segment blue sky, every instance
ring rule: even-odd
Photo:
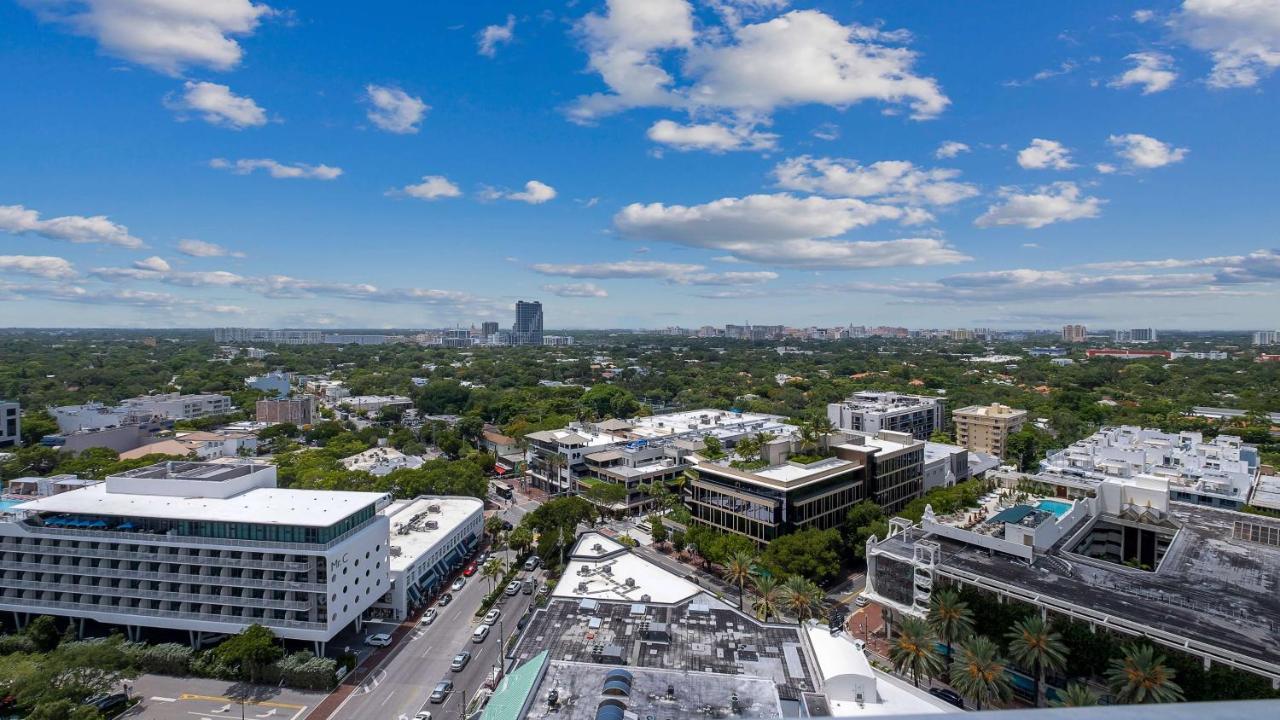
[[[509,325],[516,298],[542,298],[549,327],[647,327],[734,323],[1042,327],[1078,320],[1098,327],[1269,328],[1275,325],[1280,259],[1277,227],[1280,5],[1262,0],[1188,0],[1184,2],[813,2],[777,0],[615,0],[611,2],[389,3],[358,13],[349,3],[150,0],[19,0],[0,5],[0,325],[440,327],[495,319]]]

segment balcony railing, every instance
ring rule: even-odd
[[[0,545],[0,554],[41,555],[50,555],[128,560],[143,562],[159,562],[179,564],[189,564],[303,572],[311,568],[311,562],[291,562],[256,560],[241,558],[224,558],[216,556],[188,555],[169,555],[152,552],[147,553],[141,552],[96,549],[87,545],[71,547],[14,545]],[[159,548],[168,548],[164,545],[153,546]]]
[[[240,626],[256,623],[272,628],[282,628],[312,630],[325,630],[329,626],[325,623],[277,619],[261,617],[246,617],[209,613],[182,612],[149,608],[112,606],[93,603],[81,603],[6,597],[0,595],[0,606],[9,605],[10,609],[28,613],[39,612],[47,608],[65,610],[76,612],[108,613],[169,619],[181,619],[234,624]]]
[[[110,540],[121,542],[151,542],[169,545],[190,545],[205,546],[209,545],[292,550],[307,552],[323,551],[335,546],[364,529],[380,517],[376,514],[359,525],[325,543],[305,543],[206,537],[186,535],[145,533],[114,530],[92,530],[50,527],[23,522],[18,524],[28,532],[59,537],[79,537]]]
[[[46,563],[31,563],[0,560],[0,570],[10,570],[26,572],[55,573],[84,576],[148,580],[194,584],[206,584],[288,591],[315,592],[323,593],[327,591],[326,585],[320,583],[300,582],[267,578],[259,578],[154,572],[115,568],[104,568],[74,564]]]
[[[186,602],[215,605],[229,605],[278,610],[306,611],[312,608],[311,601],[288,601],[246,597],[158,591],[139,588],[123,588],[74,583],[56,583],[34,582],[0,577],[0,586],[24,591],[29,590],[44,590],[54,592],[164,601]]]

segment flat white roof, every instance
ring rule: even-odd
[[[24,503],[14,509],[44,512],[159,518],[183,520],[269,524],[314,527],[327,527],[387,496],[381,493],[263,488],[255,489],[227,498],[186,497],[108,492],[106,482]]]
[[[632,603],[645,602],[664,604],[676,604],[702,593],[702,588],[639,557],[612,540],[608,540],[623,551],[612,554],[595,551],[600,557],[592,559],[590,555],[583,558],[577,554],[577,549],[552,593],[554,597],[573,598]],[[579,540],[578,547],[586,543],[588,548],[606,539],[594,533],[587,533]],[[634,586],[627,586],[627,578],[634,580]],[[585,588],[580,591],[579,584],[585,584]]]
[[[933,696],[925,691],[872,668],[864,653],[846,633],[832,634],[827,626],[811,621],[806,626],[807,635],[818,663],[832,716],[839,717],[940,714],[963,711]],[[834,699],[830,684],[845,681],[851,675],[874,679],[877,702],[860,702]]]
[[[854,462],[837,458],[827,458],[818,462],[802,466],[785,463],[752,472],[756,476],[785,483],[800,481],[810,478],[817,474],[838,468],[847,467],[851,468],[857,466]]]
[[[390,568],[392,572],[403,571],[442,541],[450,536],[474,514],[483,512],[483,501],[476,498],[460,496],[423,496],[411,500],[397,501],[388,506],[383,512],[390,520],[390,546],[392,550],[390,558]],[[424,522],[429,520],[435,521],[438,526],[429,530]],[[440,508],[438,513],[429,511],[432,506]],[[399,533],[403,529],[408,529],[404,534]]]

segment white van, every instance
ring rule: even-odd
[[[484,641],[491,630],[491,626],[487,624],[483,624],[478,626],[473,633],[473,643],[480,643]]]

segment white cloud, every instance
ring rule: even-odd
[[[1020,166],[1026,169],[1047,169],[1064,170],[1076,167],[1071,161],[1070,150],[1058,141],[1034,138],[1029,146],[1018,152],[1017,161]]]
[[[418,125],[430,107],[419,98],[410,95],[401,89],[373,84],[368,84],[366,88],[366,100],[371,106],[367,113],[368,119],[380,129],[397,134],[416,134],[419,130]]]
[[[840,137],[840,130],[838,126],[832,123],[824,123],[811,131],[811,135],[821,140],[828,141],[832,141]]]
[[[851,230],[887,220],[902,220],[908,212],[895,206],[872,204],[853,198],[796,197],[785,193],[722,199],[696,206],[633,203],[623,208],[614,218],[614,224],[625,235],[726,252],[735,259],[782,266],[852,269],[906,265],[927,265],[963,262],[971,259],[938,239],[914,238],[885,241],[848,241],[832,239]]]
[[[222,257],[226,256],[237,257],[244,257],[244,252],[232,251],[218,244],[195,239],[183,239],[178,242],[177,248],[180,253],[193,257]]]
[[[169,263],[162,258],[156,256],[152,256],[141,260],[134,261],[133,266],[138,269],[155,272],[168,272],[172,269]]]
[[[242,159],[231,161],[220,158],[215,158],[209,162],[210,167],[217,169],[225,169],[240,175],[246,175],[260,169],[265,170],[272,178],[283,179],[308,179],[331,180],[338,178],[343,172],[341,168],[324,165],[312,165],[301,163],[284,164],[272,159]]]
[[[427,175],[422,177],[422,182],[405,186],[397,190],[391,191],[387,194],[401,194],[424,200],[433,200],[444,198],[458,197],[462,194],[458,186],[443,176],[437,175]]]
[[[755,19],[761,17],[771,11],[777,11],[786,8],[789,4],[789,0],[705,0],[707,4],[716,12],[729,27],[739,27],[744,19]]]
[[[54,256],[0,255],[0,272],[16,273],[51,279],[64,279],[74,277],[78,274],[70,262],[63,258]]]
[[[1134,21],[1143,24],[1149,22],[1155,18],[1155,14],[1154,11],[1147,9],[1138,9],[1131,14]]]
[[[478,49],[479,54],[492,58],[496,55],[497,47],[511,42],[514,38],[515,16],[509,14],[504,25],[490,25],[481,30],[477,37]]]
[[[1026,194],[1021,193],[1014,189],[1006,188],[1001,190],[1002,202],[989,206],[985,213],[974,221],[977,227],[1009,226],[1019,226],[1035,230],[1050,224],[1097,217],[1104,200],[1083,194],[1074,182],[1057,182]]]
[[[165,100],[166,107],[179,113],[179,118],[183,119],[183,113],[192,112],[197,113],[208,123],[237,130],[265,125],[268,121],[266,111],[251,98],[234,94],[228,86],[209,82],[198,82],[186,81],[182,95],[168,95]]]
[[[1171,17],[1169,24],[1176,35],[1194,48],[1209,53],[1214,65],[1207,83],[1216,88],[1251,87],[1280,66],[1280,4],[1267,0],[1184,0],[1180,10]]]
[[[542,289],[555,295],[562,297],[585,298],[601,298],[608,297],[608,292],[594,283],[586,283],[552,284],[543,285]]]
[[[19,205],[6,206],[0,205],[0,231],[12,234],[32,234],[51,239],[79,243],[100,243],[129,248],[143,248],[143,241],[130,235],[127,227],[111,221],[105,216],[64,216],[41,220],[38,212]]]
[[[537,180],[531,180],[525,183],[524,190],[519,192],[505,192],[500,194],[501,198],[523,202],[530,204],[542,204],[555,198],[558,194],[553,187]]]
[[[647,136],[652,141],[666,145],[680,151],[705,150],[715,153],[744,150],[769,150],[776,146],[777,134],[759,132],[749,125],[726,126],[720,123],[700,123],[681,124],[664,118],[656,122],[648,129]]]
[[[1117,154],[1126,160],[1130,167],[1142,169],[1153,169],[1182,161],[1189,151],[1185,148],[1178,148],[1143,134],[1132,133],[1109,136],[1108,143],[1117,148]]]
[[[939,159],[948,159],[956,157],[960,154],[970,152],[971,148],[967,144],[956,141],[944,141],[935,152],[935,157]]]
[[[955,181],[960,171],[949,169],[921,169],[906,161],[879,161],[864,167],[852,159],[800,157],[783,160],[772,170],[778,184],[782,188],[845,197],[877,197],[892,203],[939,205],[951,204],[978,195],[976,186]]]
[[[1144,95],[1160,92],[1170,88],[1178,76],[1173,69],[1173,58],[1168,54],[1157,52],[1141,52],[1128,55],[1126,59],[1132,61],[1134,66],[1107,84],[1111,87],[1120,88],[1132,86],[1141,86]]]
[[[1098,163],[1094,166],[1096,171],[1101,174],[1114,174],[1117,170],[1115,165],[1110,163]]]
[[[252,35],[261,19],[275,13],[268,6],[244,0],[206,0],[195,2],[188,0],[19,0],[32,8],[42,20],[55,22],[78,34],[94,38],[105,52],[175,76],[185,67],[201,66],[219,70],[230,70],[240,63],[244,51],[234,37]]]
[[[905,34],[853,24],[846,26],[818,10],[798,10],[758,23],[705,28],[701,36],[694,28],[692,8],[687,0],[609,0],[607,12],[587,14],[577,26],[588,52],[590,69],[599,74],[611,91],[580,97],[570,107],[570,117],[582,123],[634,107],[665,107],[689,110],[729,111],[743,117],[763,117],[780,107],[815,103],[843,107],[875,99],[893,105],[907,105],[916,119],[936,117],[949,103],[934,79],[914,74],[915,52],[900,46]],[[682,71],[677,79],[668,71],[668,67]],[[762,9],[778,5],[757,3]],[[682,53],[682,64],[672,56]]]
[[[679,285],[743,285],[764,283],[777,278],[778,274],[771,271],[746,271],[708,272],[706,267],[700,264],[678,263],[655,261],[626,260],[617,262],[570,264],[539,263],[532,266],[533,271],[546,275],[580,278],[601,279],[657,279]]]

